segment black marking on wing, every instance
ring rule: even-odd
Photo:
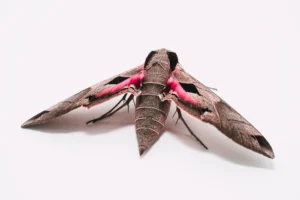
[[[177,94],[172,93],[172,95],[180,101],[181,101],[178,96]]]
[[[113,79],[109,82],[104,85],[105,86],[110,84],[115,85],[116,85],[128,79],[130,77],[125,77],[119,76]],[[108,94],[103,95],[99,97],[98,97],[95,95],[90,95],[86,97],[84,97],[90,101],[88,102],[92,102],[100,98],[104,98],[108,95],[110,95],[110,93],[106,93]],[[122,90],[126,89],[128,88],[124,88]]]
[[[97,99],[98,98],[94,95],[90,95],[86,97],[89,101],[90,102],[91,102]]]
[[[194,84],[185,83],[181,83],[180,81],[180,84],[185,91],[188,92],[192,93],[197,94],[200,96],[202,96],[197,89]]]
[[[270,145],[264,137],[259,135],[251,135],[252,138],[256,140],[257,140],[257,142],[261,145],[259,146],[265,147],[269,147]]]
[[[201,109],[202,113],[207,112],[211,113],[212,111],[207,108],[203,108]]]
[[[145,69],[148,64],[150,60],[153,56],[153,55],[157,53],[156,51],[151,51],[146,58],[144,65]]]
[[[173,93],[170,95],[172,95],[176,98],[177,98],[179,102],[187,104],[191,107],[196,110],[198,110],[201,115],[205,113],[205,112],[209,112],[209,113],[213,112],[208,108],[204,108],[198,107],[196,105],[184,102],[175,94]]]
[[[46,113],[51,112],[49,111],[43,111],[39,113],[28,120],[29,122],[29,120],[33,120],[37,119]]]
[[[122,82],[127,79],[129,78],[127,77],[117,76],[119,77],[117,77],[113,79],[109,82],[104,85],[113,84],[118,84]]]
[[[172,71],[174,70],[178,62],[178,58],[176,53],[174,52],[167,52],[168,57],[170,62],[170,67]]]

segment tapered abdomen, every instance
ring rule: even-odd
[[[162,102],[158,96],[164,88],[168,78],[161,75],[155,74],[148,74],[144,79],[141,90],[142,92],[137,98],[135,117],[136,132],[139,146],[140,156],[157,141],[159,137],[162,133],[165,123],[167,117],[170,109],[170,102],[166,101]]]

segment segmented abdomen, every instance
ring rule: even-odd
[[[154,142],[158,139],[162,132],[165,124],[166,119],[168,115],[170,107],[170,102],[166,101],[162,102],[158,95],[165,87],[163,83],[155,82],[147,82],[147,78],[143,84],[142,88],[142,92],[137,98],[135,117],[136,132],[139,146],[140,154],[143,154],[143,152],[153,145]]]

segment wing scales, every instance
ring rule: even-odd
[[[53,119],[69,112],[77,108],[82,106],[89,107],[99,104],[119,95],[126,93],[133,93],[133,90],[129,86],[125,86],[116,90],[110,93],[110,89],[128,79],[142,72],[143,68],[143,65],[141,65],[123,73],[101,82],[83,90],[76,94],[66,99],[43,111],[31,118],[29,120],[22,124],[23,128],[47,122]],[[90,98],[106,91],[107,89],[109,92],[105,93],[105,95],[95,98]]]
[[[209,123],[213,125],[224,134],[231,139],[237,143],[247,148],[256,152],[264,155],[270,158],[274,158],[274,153],[271,146],[261,133],[252,125],[228,104],[207,87],[194,78],[190,75],[185,72],[178,64],[173,74],[174,78],[180,83],[187,84],[193,84],[197,88],[199,95],[196,91],[191,92],[187,91],[188,95],[197,103],[192,106],[190,102],[186,102],[178,96],[169,94],[165,98],[174,101],[177,106],[190,114],[195,117],[205,122]],[[206,110],[211,112],[202,112]]]

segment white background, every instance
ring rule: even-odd
[[[2,0],[0,4],[0,52],[1,80],[0,181],[0,199],[10,200],[123,199],[252,199],[300,199],[299,184],[300,155],[299,112],[300,22],[300,1],[274,0],[180,1],[78,1],[70,0],[32,1]],[[81,108],[45,125],[30,129],[20,129],[21,123],[46,108],[87,87],[142,63],[149,52],[164,47],[177,52],[180,62],[188,72],[208,86],[218,88],[217,93],[254,125],[270,141],[275,153],[275,159],[271,160],[237,145],[211,126],[200,122],[184,113],[185,118],[195,132],[210,149],[205,151],[191,136],[181,122],[174,127],[173,107],[167,122],[165,133],[144,157],[139,157],[134,125],[133,104],[128,115],[126,108],[114,116],[93,126],[86,126],[85,122],[102,114],[113,106],[117,99],[89,110]]]

